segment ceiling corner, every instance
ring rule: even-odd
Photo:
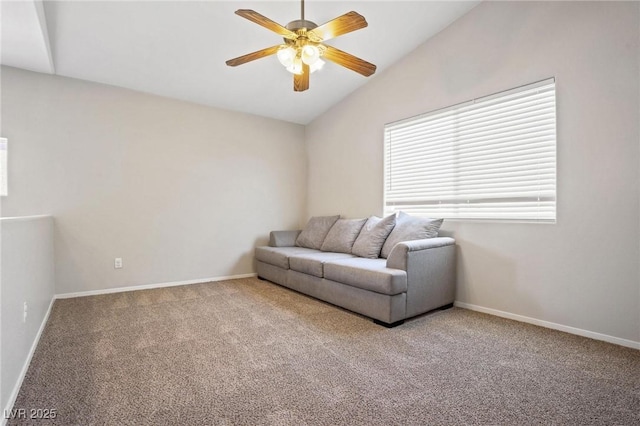
[[[43,1],[39,0],[25,0],[21,1],[2,2],[0,7],[1,21],[1,64],[5,65],[48,74],[55,74],[55,70]]]
[[[49,74],[55,74],[55,66],[52,53],[45,11],[44,8],[44,0],[34,0],[34,3],[39,23],[43,41],[46,52],[49,65]]]

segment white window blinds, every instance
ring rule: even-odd
[[[416,215],[442,218],[507,220],[556,222],[556,130],[555,79],[550,79],[390,124],[385,126],[385,214],[400,210]]]

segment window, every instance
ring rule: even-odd
[[[7,139],[5,138],[0,138],[0,196],[4,196],[8,195],[7,190]]]
[[[556,130],[555,79],[550,79],[385,125],[385,213],[390,214],[399,210],[422,216],[455,219],[556,222]]]

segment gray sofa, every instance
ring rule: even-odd
[[[401,324],[407,319],[438,308],[452,307],[455,294],[455,239],[447,237],[438,237],[397,243],[386,258],[365,258],[346,253],[337,253],[296,246],[296,240],[301,231],[272,231],[269,246],[255,248],[255,254],[258,277],[372,318],[378,324],[391,327]]]

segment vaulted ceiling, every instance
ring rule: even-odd
[[[138,1],[8,1],[2,0],[2,64],[25,69],[103,83],[182,100],[304,124],[309,122],[375,76],[367,78],[332,63],[327,63],[323,69],[311,75],[310,89],[304,92],[293,92],[292,75],[281,66],[275,56],[262,59],[234,68],[225,65],[226,60],[283,42],[279,36],[234,14],[237,9],[252,9],[283,25],[300,17],[300,3],[296,1]],[[353,9],[366,18],[369,27],[331,40],[327,43],[377,65],[378,74],[477,5],[479,1],[305,1],[307,18],[319,25]]]

